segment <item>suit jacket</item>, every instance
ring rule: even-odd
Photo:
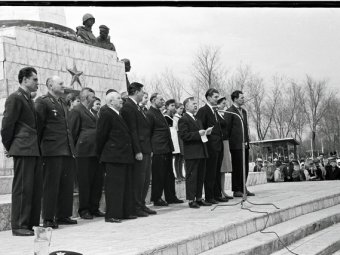
[[[170,130],[167,122],[165,118],[159,109],[155,109],[152,105],[146,114],[149,121],[151,129],[151,142],[152,150],[154,154],[165,154],[170,153],[175,150],[172,142]]]
[[[206,105],[200,108],[197,113],[196,116],[202,123],[203,127],[203,129],[206,129],[213,126],[212,132],[211,135],[207,136],[208,140],[207,145],[209,151],[220,151],[223,149],[222,134],[220,123],[218,120],[216,120],[215,116],[210,107],[206,104]]]
[[[326,170],[326,174],[325,179],[328,180],[340,180],[340,168],[336,166],[335,167],[335,168],[333,172],[332,167],[331,165],[327,165],[325,168]]]
[[[125,121],[131,132],[133,149],[135,154],[140,153],[144,153],[149,154],[152,152],[151,145],[151,129],[148,121],[146,116],[138,106],[128,97],[121,111],[121,115]]]
[[[36,114],[34,107],[33,101],[31,99],[29,94],[22,89],[20,87],[16,92],[12,93],[6,100],[5,105],[5,110],[3,114],[2,125],[1,130],[2,142],[5,148],[8,152],[10,156],[40,156],[38,141]]]
[[[74,145],[68,121],[68,109],[63,98],[60,103],[49,93],[36,99],[35,104],[39,126],[39,133],[42,156],[74,156]]]
[[[130,164],[134,163],[134,158],[132,146],[132,141],[130,131],[123,118],[119,115],[112,109],[105,104],[100,110],[100,115],[97,124],[97,131],[96,135],[97,147],[97,154],[99,157],[101,162],[109,163],[113,163]]]
[[[201,137],[199,133],[199,130],[203,129],[201,121],[197,119],[196,122],[190,115],[186,113],[178,120],[178,129],[179,135],[183,141],[184,153],[184,159],[195,159],[206,158],[208,157],[208,153],[206,144],[202,142]]]
[[[242,124],[240,118],[234,115],[235,114],[225,113],[224,115],[226,122],[226,139],[230,141],[229,142],[230,150],[237,150],[242,149],[243,136],[242,131]],[[242,111],[242,117],[240,114],[238,109],[233,105],[231,107],[226,110],[235,113],[239,116],[241,117],[243,123],[244,129],[244,140],[246,143],[246,149],[249,149],[249,132],[247,118],[247,113],[243,108]]]
[[[96,156],[96,126],[97,120],[95,116],[81,103],[74,107],[71,111],[69,115],[69,119],[70,127],[75,147],[75,155],[78,157],[92,157]]]

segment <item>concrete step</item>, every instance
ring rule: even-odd
[[[299,216],[279,224],[277,224],[265,229],[264,232],[276,232],[279,236],[282,242],[286,245],[292,244],[294,242],[314,233],[327,228],[339,222],[340,222],[340,205],[336,205],[331,207]],[[256,254],[267,255],[279,250],[283,247],[274,233],[265,233],[257,232],[227,243],[203,253],[205,255],[247,255]],[[257,209],[251,208],[255,210]]]
[[[295,253],[301,255],[327,255],[331,254],[340,255],[340,235],[339,237],[340,229],[340,224],[337,224],[320,231],[319,231],[304,238],[288,246],[289,249]],[[292,254],[286,249],[282,249],[276,252],[271,255],[285,255]]]
[[[50,251],[61,250],[71,250],[86,254],[105,254],[144,255],[148,254],[159,255],[171,254],[192,255],[201,253],[237,239],[255,233],[262,229],[265,223],[266,216],[262,214],[257,214],[241,209],[240,205],[230,206],[234,203],[242,201],[238,198],[226,203],[227,207],[218,207],[212,211],[212,207],[202,207],[198,209],[190,209],[187,203],[162,207],[150,207],[158,211],[158,215],[125,221],[121,224],[113,224],[105,223],[101,217],[90,221],[80,219],[77,225],[69,226],[62,226],[53,232],[52,241]],[[271,206],[256,206],[246,202],[244,205],[254,210],[268,211],[270,215],[269,226],[273,226],[306,214],[334,206],[340,204],[340,181],[322,181],[320,182],[281,183],[270,183],[252,187],[251,191],[255,192],[256,197],[250,197],[248,201],[254,203],[274,203],[281,209],[276,209]],[[32,254],[34,238],[16,238],[12,236],[10,231],[0,231],[1,251],[7,255]],[[16,244],[20,241],[20,247]],[[254,254],[263,255],[258,253]]]
[[[0,195],[7,194],[11,194],[12,188],[13,176],[0,176]]]

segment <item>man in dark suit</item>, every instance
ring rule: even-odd
[[[99,204],[102,192],[103,180],[103,176],[102,169],[100,168],[96,153],[96,131],[97,115],[92,113],[90,110],[95,98],[95,92],[90,88],[83,88],[80,92],[80,104],[74,107],[70,113],[70,117],[69,119],[71,131],[75,147],[75,153],[77,164],[77,173],[79,189],[79,207],[78,212],[81,218],[86,219],[91,219],[95,216],[100,217],[104,217],[103,213],[99,211]]]
[[[12,233],[16,236],[33,236],[32,226],[39,226],[41,205],[42,181],[42,174],[40,160],[39,161],[40,152],[38,143],[36,113],[30,93],[38,90],[38,84],[37,71],[31,67],[25,67],[19,71],[18,79],[20,84],[19,89],[10,95],[5,102],[5,110],[3,114],[1,132],[2,140],[7,156],[12,156],[14,163],[14,177],[12,187],[12,200],[11,219]]]
[[[139,105],[144,96],[143,85],[136,82],[134,82],[129,85],[128,91],[129,97],[126,101],[121,110],[121,114],[131,132],[134,155],[135,160],[132,173],[133,185],[133,193],[135,205],[134,204],[135,210],[134,214],[140,217],[145,217],[151,214],[156,214],[156,211],[150,209],[145,205],[145,201],[150,183],[151,161],[151,129],[145,114]]]
[[[76,220],[71,219],[73,206],[73,197],[74,175],[73,163],[74,157],[74,146],[72,137],[68,122],[68,111],[66,103],[62,97],[64,94],[64,84],[60,77],[54,76],[47,79],[46,83],[48,90],[47,94],[36,99],[35,104],[39,125],[39,131],[41,151],[43,158],[43,188],[42,215],[44,227],[58,228],[58,224],[77,224]]]
[[[106,210],[105,221],[112,223],[120,223],[122,219],[133,219],[137,217],[132,215],[132,188],[131,184],[132,180],[132,169],[134,161],[131,134],[129,129],[119,112],[121,110],[123,103],[121,96],[118,92],[109,92],[106,97],[106,104],[101,108],[97,125],[97,131],[96,135],[97,145],[97,154],[102,162],[105,164],[105,190]]]
[[[211,88],[206,91],[205,97],[207,101],[206,105],[200,108],[197,113],[196,116],[202,123],[204,129],[211,127],[213,127],[211,134],[207,136],[208,139],[207,146],[209,153],[209,157],[207,160],[206,174],[204,182],[205,198],[206,201],[213,204],[217,204],[219,202],[228,202],[228,198],[222,197],[221,188],[221,176],[220,171],[222,163],[223,157],[223,137],[221,128],[219,120],[217,114],[217,102],[219,98],[219,93],[215,88]]]
[[[335,157],[331,157],[329,160],[329,164],[325,166],[326,170],[325,180],[340,180],[340,168],[337,166],[336,159]]]
[[[245,180],[247,180],[249,169],[249,132],[247,118],[247,112],[241,107],[244,103],[244,96],[242,91],[236,90],[231,94],[231,98],[234,104],[226,110],[233,113],[225,113],[226,127],[226,137],[229,142],[230,149],[232,161],[232,189],[234,197],[243,197],[243,188],[245,184],[243,182],[243,164],[242,145],[243,141],[245,144]],[[254,196],[254,194],[246,190],[247,196]],[[244,128],[242,131],[242,123]],[[244,135],[244,141],[243,139],[243,133]]]
[[[183,104],[185,108],[186,112],[178,121],[179,135],[183,139],[184,156],[186,167],[186,197],[189,202],[189,208],[200,208],[200,206],[211,206],[212,204],[202,200],[202,195],[204,179],[206,168],[206,158],[208,158],[208,153],[206,145],[202,140],[202,138],[206,133],[202,126],[202,123],[194,116],[197,111],[197,103],[193,97],[191,97],[184,100]]]
[[[183,203],[183,200],[181,200],[176,197],[175,186],[175,180],[172,163],[172,152],[174,148],[172,143],[170,130],[167,122],[160,110],[164,105],[164,99],[159,93],[153,93],[150,98],[151,106],[147,113],[147,117],[149,121],[151,129],[151,144],[153,153],[152,162],[152,184],[151,199],[155,206],[166,206],[170,203]],[[163,191],[164,190],[165,201],[161,198]]]

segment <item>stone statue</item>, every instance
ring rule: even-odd
[[[131,68],[130,61],[129,59],[124,59],[120,60],[123,61],[125,65],[126,80],[126,84],[127,88],[129,87],[130,83],[128,78],[127,73],[130,72]]]
[[[85,14],[83,17],[83,25],[85,26],[79,26],[75,29],[77,29],[77,36],[78,36],[87,44],[96,46],[96,38],[93,34],[91,28],[92,30],[92,27],[95,22],[95,18],[90,14]]]
[[[107,26],[103,25],[102,25],[100,26],[99,27],[100,31],[100,35],[101,36],[97,37],[97,46],[103,48],[110,50],[111,50],[115,51],[115,47],[113,43],[110,42],[109,29]]]

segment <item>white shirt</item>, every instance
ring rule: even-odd
[[[136,101],[134,101],[136,100],[131,97],[128,97],[137,105],[138,105]]]
[[[193,114],[189,112],[186,112],[187,114],[195,120],[196,120]]]
[[[211,109],[213,113],[215,113],[214,110],[213,106],[211,106],[207,101],[207,104]]]
[[[117,110],[111,106],[108,106],[113,110],[119,115],[120,115],[118,110]]]

